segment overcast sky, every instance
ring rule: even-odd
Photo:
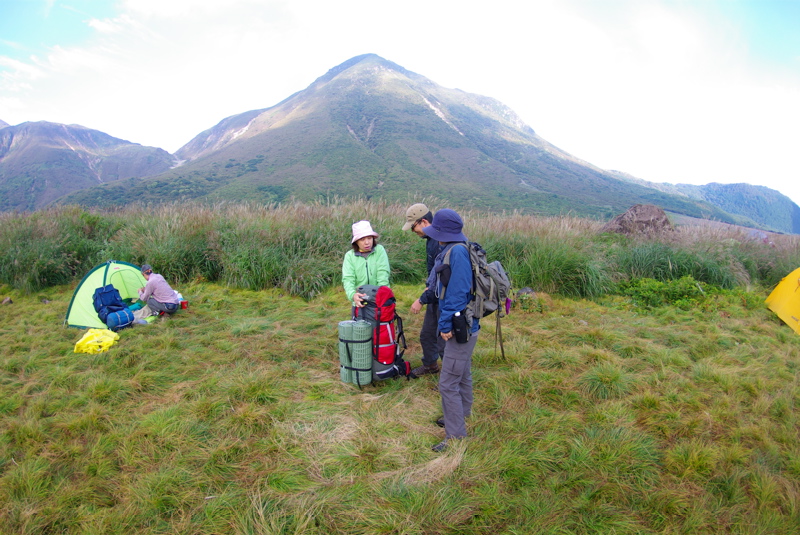
[[[39,120],[87,126],[130,141],[174,151],[227,116],[274,105],[353,56],[373,52],[443,86],[494,97],[509,106],[542,137],[566,151],[603,168],[619,170],[650,181],[691,184],[748,182],[775,189],[800,202],[800,0],[406,0],[394,3],[365,0],[2,0],[0,7],[0,119],[12,124]]]

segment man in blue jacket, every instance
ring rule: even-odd
[[[444,209],[436,212],[430,225],[423,229],[424,234],[439,242],[442,246],[428,281],[428,287],[434,288],[439,301],[439,312],[438,329],[445,346],[439,380],[439,388],[444,416],[436,423],[445,428],[445,439],[431,448],[438,453],[445,450],[450,439],[459,439],[467,436],[465,418],[470,416],[473,402],[473,393],[471,371],[471,359],[477,341],[479,326],[479,318],[469,318],[466,309],[472,298],[473,286],[473,273],[468,249],[458,244],[469,241],[462,231],[464,222],[454,210]],[[456,332],[461,321],[465,321],[463,339],[459,342],[454,335],[454,320]],[[447,256],[450,262],[444,262]]]

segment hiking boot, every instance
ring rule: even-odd
[[[447,438],[439,443],[431,447],[432,451],[437,452],[437,453],[442,452],[447,449],[448,443]]]
[[[424,365],[424,364],[412,370],[412,374],[417,377],[428,374],[434,374],[439,373],[440,369],[437,363],[430,366]]]
[[[445,423],[444,418],[443,416],[435,421],[435,424],[440,427],[443,428],[445,427]]]

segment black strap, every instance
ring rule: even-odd
[[[372,371],[372,369],[370,368],[365,368],[367,369],[362,368],[358,368],[350,366],[343,366],[345,365],[341,366],[345,369],[349,370],[366,372],[367,371]]]
[[[407,347],[404,331],[402,318],[397,314],[395,314],[396,325],[397,325],[396,329],[395,338],[397,346],[396,356],[403,358],[402,357]]]
[[[370,343],[372,340],[372,338],[364,340],[350,340],[344,339],[340,337],[339,340],[340,342],[344,342],[347,354],[349,366],[343,366],[345,369],[352,370],[359,372],[364,372],[368,371],[371,372],[373,368],[364,369],[352,367],[352,357],[350,349],[350,343]],[[357,384],[360,390],[361,388],[360,377],[357,372],[356,377]]]
[[[363,340],[351,340],[340,338],[339,339],[340,342],[349,343],[370,343],[372,340],[372,338],[367,339]]]

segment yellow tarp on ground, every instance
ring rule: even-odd
[[[120,338],[118,334],[108,329],[102,329],[90,328],[84,335],[75,345],[74,353],[99,353],[107,350],[117,342]]]
[[[797,333],[800,334],[800,267],[785,277],[775,288],[765,301],[769,309],[774,312]]]

